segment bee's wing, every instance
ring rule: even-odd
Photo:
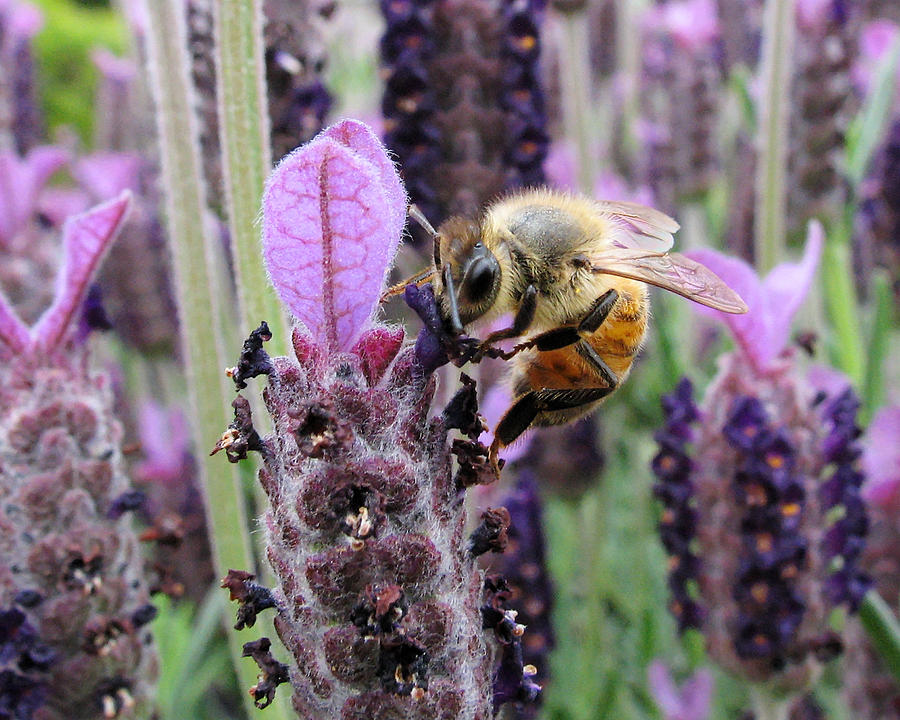
[[[746,313],[748,309],[742,298],[714,273],[705,266],[683,255],[676,253],[657,253],[625,248],[611,248],[592,256],[591,261],[591,271],[595,273],[614,275],[641,281],[667,290],[709,307],[733,314]]]
[[[649,207],[635,203],[611,201],[597,201],[600,210],[615,217],[623,226],[626,232],[621,236],[616,238],[613,242],[622,247],[663,253],[671,249],[674,243],[673,234],[681,227],[676,221],[664,213]]]

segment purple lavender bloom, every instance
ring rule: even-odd
[[[721,369],[699,406],[694,405],[689,384],[684,380],[664,402],[667,424],[657,435],[660,448],[652,466],[659,480],[654,490],[665,506],[659,528],[671,563],[672,608],[681,629],[695,627],[705,632],[710,655],[724,667],[755,682],[770,681],[787,691],[800,691],[815,677],[815,667],[840,651],[840,643],[826,621],[830,610],[839,606],[855,612],[870,583],[858,564],[869,522],[860,495],[858,401],[847,386],[825,397],[798,373],[792,351],[786,348],[790,323],[812,281],[822,244],[822,229],[813,223],[802,262],[779,265],[763,281],[744,263],[707,250],[692,253],[742,296],[750,309],[745,316],[724,318],[738,341],[738,349],[722,358]]]
[[[896,614],[900,595],[900,527],[897,520],[900,515],[900,411],[900,405],[883,407],[874,417],[863,440],[863,451],[860,463],[866,476],[862,491],[870,514],[872,528],[861,560],[863,567],[874,577],[876,590]],[[858,623],[850,626],[844,684],[844,697],[853,717],[862,720],[875,720],[896,714],[899,699],[896,681]]]
[[[475,214],[482,205],[505,189],[544,183],[543,164],[548,148],[545,105],[539,74],[540,37],[543,3],[526,0],[500,0],[496,3],[438,0],[393,2],[386,0],[380,4],[388,26],[380,44],[386,84],[381,108],[385,117],[386,143],[398,156],[410,197],[435,224],[454,214]]]
[[[261,591],[247,574],[232,570],[224,583],[242,606],[241,619],[275,603],[275,629],[293,659],[289,674],[265,643],[244,646],[263,671],[253,693],[258,707],[270,703],[277,684],[290,680],[294,707],[300,718],[340,717],[346,720],[381,717],[489,719],[496,699],[491,693],[491,642],[481,632],[482,579],[467,543],[462,492],[470,483],[492,479],[486,448],[473,437],[480,429],[471,381],[443,414],[429,417],[440,347],[427,344],[429,328],[423,329],[424,342],[403,348],[403,329],[372,320],[405,222],[406,195],[395,168],[370,128],[345,119],[285,158],[270,176],[263,200],[263,250],[268,273],[280,297],[296,318],[292,357],[269,358],[262,345],[271,336],[264,323],[245,343],[241,361],[232,375],[240,387],[254,374],[268,375],[264,399],[275,430],[263,439],[253,429],[248,401],[239,395],[235,402],[235,421],[217,445],[233,462],[255,449],[264,460],[259,479],[271,502],[266,518],[267,554],[279,583],[270,593]],[[427,319],[437,311],[427,286],[409,298]],[[461,428],[467,437],[447,443],[448,428]],[[458,471],[453,474],[451,452],[458,454]]]
[[[0,521],[5,530],[0,555],[0,601],[5,628],[33,668],[47,673],[44,690],[22,684],[30,680],[5,667],[0,688],[0,708],[17,708],[18,717],[31,717],[34,702],[44,693],[39,716],[48,720],[108,717],[148,718],[152,713],[151,691],[157,669],[151,637],[142,626],[153,616],[147,609],[149,595],[137,539],[125,510],[136,506],[119,453],[121,429],[113,418],[109,378],[90,371],[85,347],[76,329],[80,311],[99,263],[120,228],[130,203],[128,193],[67,221],[63,230],[63,259],[52,304],[30,328],[0,294],[0,493],[4,498]],[[12,661],[5,642],[1,651],[4,665]],[[18,670],[25,669],[20,655]]]
[[[4,115],[0,129],[0,136],[6,136],[11,143],[3,143],[4,147],[11,146],[20,154],[24,154],[38,144],[43,134],[43,117],[39,106],[34,78],[34,63],[31,41],[43,24],[43,17],[40,11],[30,3],[8,0],[0,4],[0,65],[3,69],[3,75],[0,79],[0,102]]]
[[[663,720],[707,720],[710,716],[710,708],[713,686],[713,677],[709,670],[703,669],[699,670],[680,687],[676,685],[669,669],[662,661],[654,660],[648,668],[648,683],[652,694],[661,712]]]

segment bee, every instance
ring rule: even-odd
[[[679,224],[664,213],[638,204],[597,200],[544,188],[519,191],[488,205],[477,222],[460,216],[447,219],[436,232],[414,207],[409,213],[433,235],[433,266],[386,291],[385,297],[402,292],[407,283],[432,282],[448,337],[459,338],[474,324],[488,323],[504,314],[513,314],[511,325],[488,334],[466,358],[477,361],[486,355],[510,360],[509,379],[514,400],[495,428],[490,457],[496,468],[498,450],[512,443],[529,427],[565,424],[592,411],[625,380],[645,339],[650,309],[648,283],[718,310],[736,314],[748,311],[742,299],[708,268],[682,255],[670,252]],[[496,345],[502,341],[527,336],[507,352]]]

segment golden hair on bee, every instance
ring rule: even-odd
[[[643,342],[649,320],[649,283],[724,312],[743,313],[748,309],[739,296],[706,267],[682,255],[670,252],[679,223],[657,210],[634,203],[603,201],[544,188],[516,191],[487,206],[478,220],[450,217],[435,232],[416,209],[410,212],[434,237],[433,266],[389,290],[384,297],[401,292],[407,283],[433,282],[448,336],[456,338],[472,326],[511,312],[514,318],[510,326],[486,336],[467,357],[476,362],[487,355],[510,360],[508,374],[515,401],[497,425],[490,456],[496,465],[498,449],[510,444],[530,426],[564,424],[591,411],[625,379]],[[526,336],[508,352],[496,347],[501,340]]]

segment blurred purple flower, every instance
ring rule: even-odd
[[[317,341],[323,342],[332,351],[349,350],[369,323],[405,225],[406,193],[379,139],[364,124],[347,119],[325,130],[311,142],[286,157],[274,170],[268,182],[263,203],[263,252],[271,281],[285,304]]]
[[[144,162],[139,154],[120,152],[98,152],[78,159],[73,165],[72,173],[83,189],[87,190],[96,201],[103,201],[111,198],[126,190],[137,192],[139,188],[139,174]]]
[[[719,32],[718,12],[714,0],[683,0],[666,3],[655,8],[648,21],[652,23],[658,23],[673,39],[678,45],[691,52],[696,52],[707,47],[718,38]]]
[[[25,353],[52,353],[60,350],[87,293],[89,283],[103,256],[115,238],[129,206],[131,196],[124,192],[116,199],[100,205],[85,213],[71,218],[65,223],[63,231],[64,261],[57,278],[55,300],[30,330],[19,319],[4,298],[0,297],[0,352]]]
[[[886,508],[900,508],[900,406],[894,405],[883,408],[875,415],[865,435],[862,462],[867,478],[863,491],[865,497],[870,503]]]
[[[661,660],[654,660],[648,668],[648,682],[651,693],[661,712],[663,720],[709,720],[713,685],[713,677],[708,669],[700,669],[680,687],[676,686],[675,682],[668,667]]]
[[[141,406],[138,419],[138,430],[143,459],[136,469],[136,477],[142,481],[158,483],[172,487],[185,480],[186,458],[189,454],[189,432],[186,420],[181,410],[175,407],[167,409],[150,399]]]
[[[694,304],[694,309],[705,315],[719,317],[730,329],[742,350],[759,372],[764,373],[783,352],[789,342],[791,322],[811,287],[822,251],[824,236],[821,224],[815,221],[810,223],[803,257],[799,263],[782,263],[773,269],[762,281],[751,266],[742,260],[729,257],[710,249],[701,249],[686,253],[693,259],[707,266],[743,298],[749,309],[744,315],[730,315]]]
[[[23,158],[8,150],[0,151],[0,245],[6,245],[18,233],[23,229],[32,217],[38,204],[39,195],[49,178],[68,161],[69,155],[65,150],[52,146],[41,146],[33,149]]]
[[[595,199],[606,200],[632,202],[643,204],[651,207],[655,205],[652,190],[648,187],[643,185],[633,188],[628,186],[625,179],[613,172],[607,171],[600,173],[595,180],[593,191]]]
[[[865,25],[860,33],[859,46],[859,54],[852,73],[853,79],[862,94],[866,95],[872,91],[878,69],[881,64],[886,58],[888,53],[900,36],[900,27],[888,20],[876,20]],[[898,75],[898,89],[900,89],[900,75]]]

